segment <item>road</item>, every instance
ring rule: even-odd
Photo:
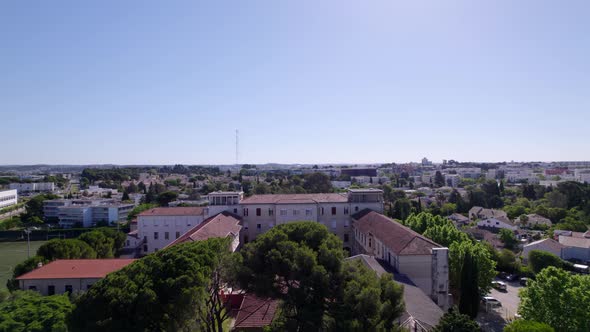
[[[484,331],[496,331],[501,332],[508,321],[514,318],[514,316],[517,312],[518,307],[520,300],[518,296],[518,293],[522,286],[520,286],[518,281],[512,282],[503,281],[507,284],[507,291],[499,291],[495,289],[492,289],[489,295],[499,300],[503,306],[492,309],[488,312],[482,307],[478,316],[477,319]],[[504,280],[496,279],[502,281]]]

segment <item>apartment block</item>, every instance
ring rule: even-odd
[[[25,192],[54,192],[55,190],[55,184],[52,182],[42,182],[38,183],[11,183],[10,185],[10,189],[15,189],[16,191],[20,193]]]
[[[9,190],[0,191],[0,209],[14,205],[18,204],[18,195],[17,190],[13,189]]]
[[[54,218],[58,218],[60,227],[69,228],[79,225],[83,227],[90,227],[94,226],[100,222],[114,223],[126,220],[128,213],[136,206],[133,204],[124,204],[111,199],[104,199],[90,200],[80,199],[76,200],[60,199],[58,200],[48,200],[44,201],[43,209],[45,219]]]

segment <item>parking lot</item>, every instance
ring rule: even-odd
[[[522,288],[518,281],[509,282],[504,280],[496,279],[497,280],[505,282],[507,286],[507,291],[501,291],[492,289],[489,295],[495,298],[501,302],[502,306],[491,309],[486,312],[486,308],[482,305],[477,320],[485,331],[496,331],[501,332],[508,321],[514,318],[514,316],[517,312],[519,302],[518,291]]]

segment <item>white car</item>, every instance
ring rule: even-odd
[[[501,281],[492,281],[492,287],[503,291],[507,290],[507,288],[506,283],[505,283]]]
[[[486,296],[482,298],[482,303],[487,306],[494,307],[501,307],[502,305],[500,301],[493,297],[489,296]]]

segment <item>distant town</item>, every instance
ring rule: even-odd
[[[1,276],[5,300],[16,306],[30,306],[39,297],[48,302],[42,305],[59,307],[60,318],[30,318],[49,328],[65,327],[77,331],[123,330],[284,331],[404,330],[417,331],[590,331],[590,311],[571,308],[590,308],[590,161],[484,163],[447,160],[435,163],[426,158],[410,163],[314,165],[252,164],[230,165],[60,165],[0,166],[0,249],[21,245],[21,256],[5,257],[8,273]],[[0,324],[34,324],[12,315]]]

